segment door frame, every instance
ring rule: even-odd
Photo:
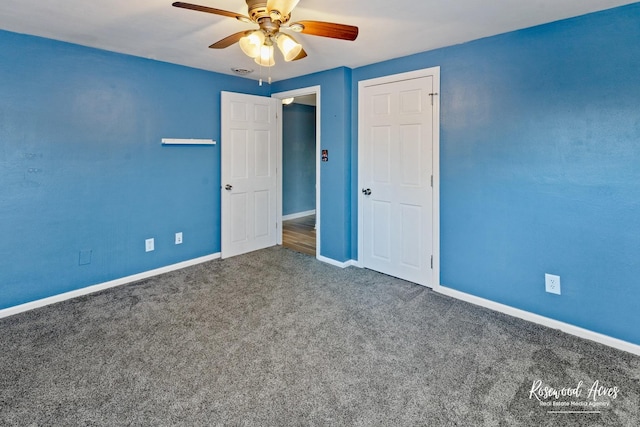
[[[315,182],[316,196],[316,258],[320,259],[321,253],[321,173],[321,86],[314,86],[271,94],[271,98],[276,98],[280,100],[288,98],[315,94],[316,100],[316,148],[315,152],[316,162],[316,178]],[[278,245],[282,245],[282,225],[283,193],[282,161],[283,149],[283,109],[282,102],[278,102],[277,107],[277,141],[277,187],[276,192],[277,196],[276,207],[277,229],[276,236]]]
[[[433,160],[433,179],[432,222],[433,233],[432,250],[433,258],[432,279],[433,289],[440,288],[440,95],[440,66],[430,68],[364,80],[358,82],[358,186],[356,190],[358,194],[358,266],[363,267],[359,257],[364,253],[363,224],[363,207],[361,190],[363,182],[362,170],[364,151],[364,112],[363,108],[364,102],[363,96],[364,88],[374,86],[431,76],[433,77],[433,90],[435,94],[433,98],[433,144],[432,148]]]

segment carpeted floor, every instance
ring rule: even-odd
[[[416,285],[358,268],[339,269],[290,250],[277,247],[225,260],[218,260],[0,320],[0,425],[245,425],[249,426],[326,425],[373,426],[640,426],[640,357],[445,297]],[[606,395],[596,397],[597,406],[559,406],[558,402],[588,404],[595,399],[588,395],[595,382]],[[572,387],[578,396],[562,396]]]

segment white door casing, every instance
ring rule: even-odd
[[[276,101],[272,98],[227,92],[221,92],[221,200],[222,209],[221,218],[221,257],[225,258],[276,245],[276,187],[277,183],[276,164],[277,149],[276,140]]]
[[[359,259],[361,266],[430,287],[439,286],[439,195],[438,191],[439,123],[438,116],[439,68],[424,70],[360,82],[359,89],[359,185],[361,192],[359,198]]]
[[[271,96],[278,100],[278,156],[277,168],[279,172],[283,170],[282,153],[283,122],[282,105],[281,101],[286,98],[297,97],[308,95],[315,95],[316,117],[316,222],[316,258],[322,260],[327,260],[321,254],[321,168],[321,86],[313,86],[272,94]],[[277,215],[278,231],[277,244],[282,245],[282,216],[283,190],[282,173],[278,173],[278,198]]]

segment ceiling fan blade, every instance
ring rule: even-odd
[[[303,28],[300,32],[304,34],[353,41],[357,38],[359,30],[358,27],[342,24],[333,23],[318,21],[300,21],[289,25],[301,24]]]
[[[308,55],[307,54],[303,48],[300,52],[292,61],[296,61],[304,58]]]
[[[214,8],[187,3],[181,2],[173,2],[172,6],[180,8],[188,9],[198,11],[215,14],[223,16],[235,18],[241,20],[249,20],[249,18],[245,16],[236,13]]]
[[[291,12],[296,6],[299,2],[299,0],[267,0],[267,11],[278,11],[283,16],[288,16]]]
[[[208,47],[215,49],[223,49],[228,47],[238,42],[242,37],[246,35],[247,31],[238,32],[218,41]]]

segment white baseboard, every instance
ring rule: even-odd
[[[539,315],[515,308],[499,303],[445,287],[441,285],[433,288],[436,292],[467,302],[509,315],[554,329],[558,329],[569,334],[582,338],[637,355],[640,355],[640,345],[635,344],[595,332],[569,324]]]
[[[640,345],[631,343],[569,324],[512,307],[459,291],[441,285],[433,288],[435,292],[528,321],[554,329],[558,329],[569,334],[600,343],[601,344],[640,356]],[[220,258],[221,253],[214,254],[190,260],[95,285],[0,310],[0,318],[3,318],[77,297],[86,295],[148,278]],[[359,262],[352,260],[341,262],[318,255],[317,259],[322,262],[342,268],[346,268],[350,266],[359,266]]]
[[[308,211],[300,212],[283,216],[282,219],[283,221],[301,218],[304,217],[316,214],[316,210],[310,210]]]
[[[322,262],[341,268],[347,268],[347,267],[355,265],[355,261],[353,260],[349,260],[344,262],[340,262],[320,255],[317,255],[316,259],[317,259]]]
[[[89,294],[141,280],[162,274],[181,269],[220,258],[220,253],[217,253],[167,266],[152,270],[117,279],[107,282],[90,286],[30,302],[0,310],[0,318],[3,318],[70,299]]]

